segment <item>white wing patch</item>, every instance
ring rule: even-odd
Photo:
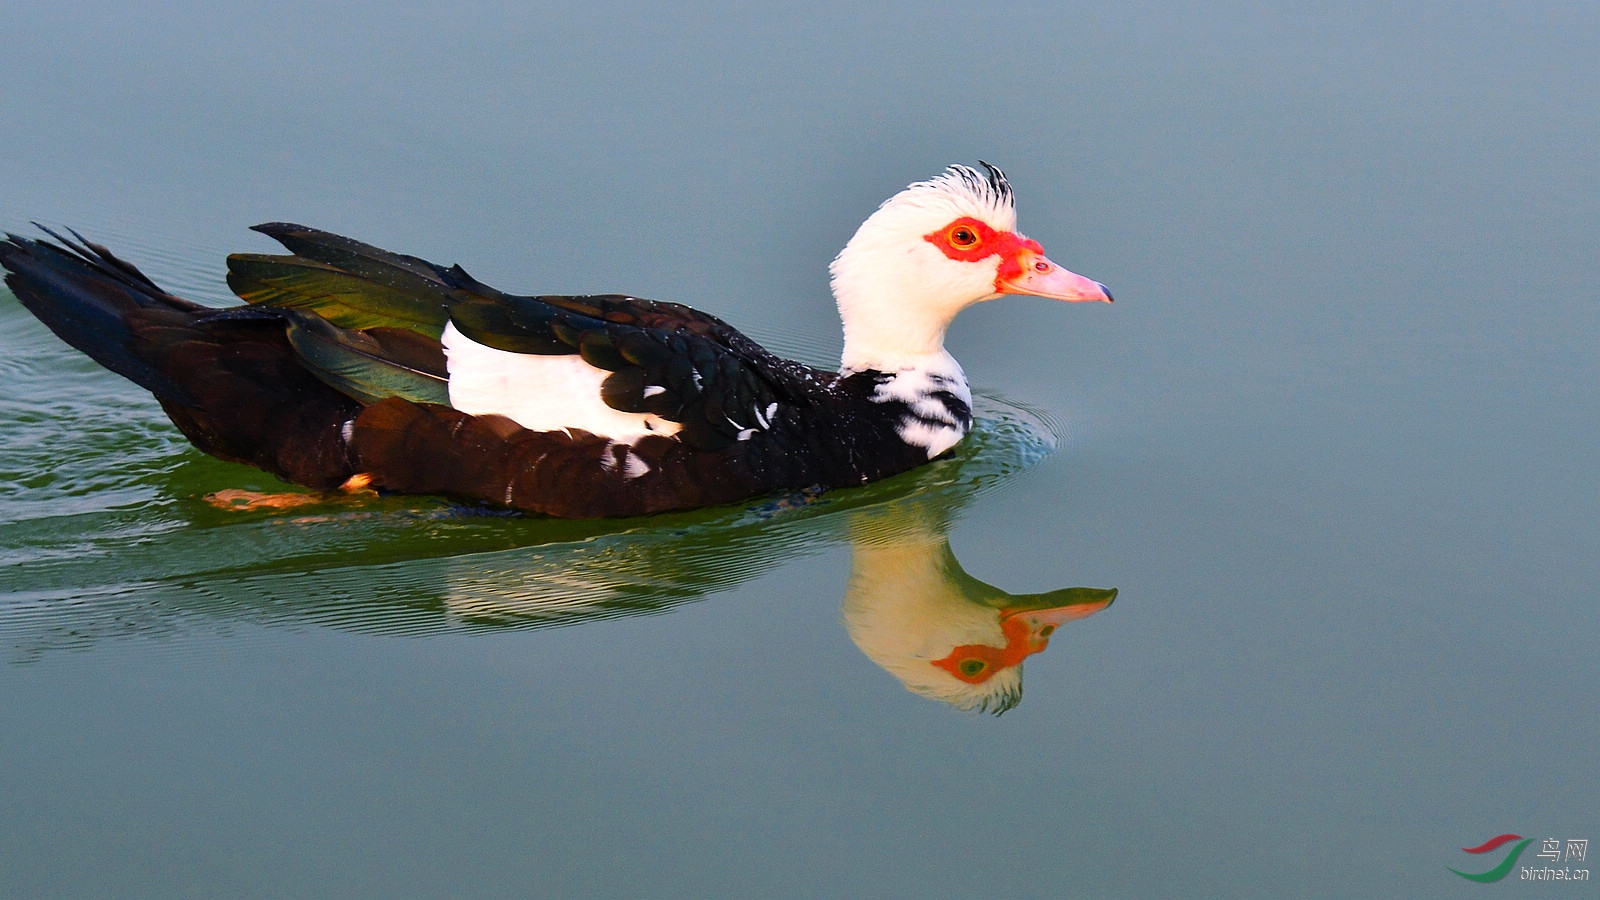
[[[601,398],[601,383],[610,373],[586,363],[579,355],[542,355],[508,352],[482,345],[464,336],[451,322],[445,329],[441,339],[447,356],[450,401],[453,408],[469,414],[500,414],[535,432],[580,429],[621,442],[651,434],[669,436],[679,432],[679,424],[654,415],[622,412],[607,406]],[[638,459],[639,476],[649,467]],[[633,457],[626,468],[634,471]]]

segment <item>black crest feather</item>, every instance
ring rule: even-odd
[[[1014,198],[1012,188],[1002,170],[986,161],[980,160],[980,164],[987,171],[982,173],[971,167],[959,164],[949,166],[949,171],[959,177],[966,186],[976,194],[987,197],[998,207],[1014,207]]]

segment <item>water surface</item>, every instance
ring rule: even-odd
[[[965,313],[949,340],[984,399],[984,428],[951,460],[881,485],[646,521],[562,523],[481,514],[432,498],[385,498],[275,512],[219,511],[203,497],[223,489],[280,490],[267,476],[192,451],[145,394],[73,354],[1,295],[0,664],[0,884],[19,896],[364,895],[1453,895],[1470,886],[1446,869],[1489,869],[1461,850],[1502,832],[1565,840],[1599,833],[1597,553],[1600,203],[1596,197],[1600,17],[1589,7],[1349,5],[1316,13],[1254,3],[1126,4],[1106,13],[1039,5],[744,8],[362,5],[20,8],[0,24],[0,225],[71,224],[186,296],[223,304],[226,252],[271,249],[247,224],[297,220],[469,270],[507,291],[624,292],[699,305],[780,350],[825,365],[840,349],[825,264],[882,198],[952,162],[995,161],[1016,184],[1022,228],[1057,260],[1113,287],[1112,308],[1011,299]],[[1023,664],[1021,701],[988,702],[910,689],[891,652],[909,639],[884,596],[1057,629]]]

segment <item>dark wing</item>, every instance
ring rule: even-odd
[[[500,299],[510,296],[477,281],[459,266],[443,267],[419,258],[395,253],[339,235],[296,224],[266,223],[251,228],[281,242],[292,255],[238,253],[228,257],[228,286],[249,304],[309,310],[342,327],[363,329],[382,326],[408,328],[438,338],[448,320],[451,306],[470,297]],[[536,299],[581,315],[627,324],[714,336],[725,331],[743,338],[716,317],[676,304],[640,301],[615,295],[592,297],[541,297]]]
[[[612,373],[601,384],[604,403],[622,412],[652,414],[680,424],[679,440],[698,449],[714,450],[767,429],[781,406],[812,406],[833,376],[778,358],[720,320],[686,307],[620,295],[523,297],[475,292],[476,296],[452,305],[451,318],[460,333],[479,343],[504,351],[538,354],[579,354],[589,364]]]
[[[782,404],[806,406],[837,376],[778,358],[718,318],[682,305],[615,295],[573,296],[514,296],[480,283],[458,266],[444,267],[305,226],[273,223],[254,227],[282,243],[294,255],[235,254],[229,258],[229,285],[254,308],[301,312],[284,316],[296,346],[320,378],[365,403],[387,395],[442,403],[437,386],[400,369],[424,369],[387,356],[352,333],[319,328],[303,314],[312,313],[337,326],[375,336],[380,329],[409,330],[436,339],[450,320],[470,340],[504,351],[543,355],[579,355],[590,364],[613,373],[603,382],[603,401],[619,411],[652,414],[680,424],[679,440],[699,449],[716,449],[766,427]]]

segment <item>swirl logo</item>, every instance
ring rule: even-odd
[[[1519,841],[1500,863],[1487,871],[1480,873],[1468,873],[1449,867],[1449,871],[1469,880],[1482,883],[1500,882],[1511,871],[1523,851],[1532,840],[1523,838],[1516,834],[1506,833],[1494,837],[1475,847],[1462,848],[1464,852],[1475,854],[1483,854],[1491,852],[1512,841]]]

